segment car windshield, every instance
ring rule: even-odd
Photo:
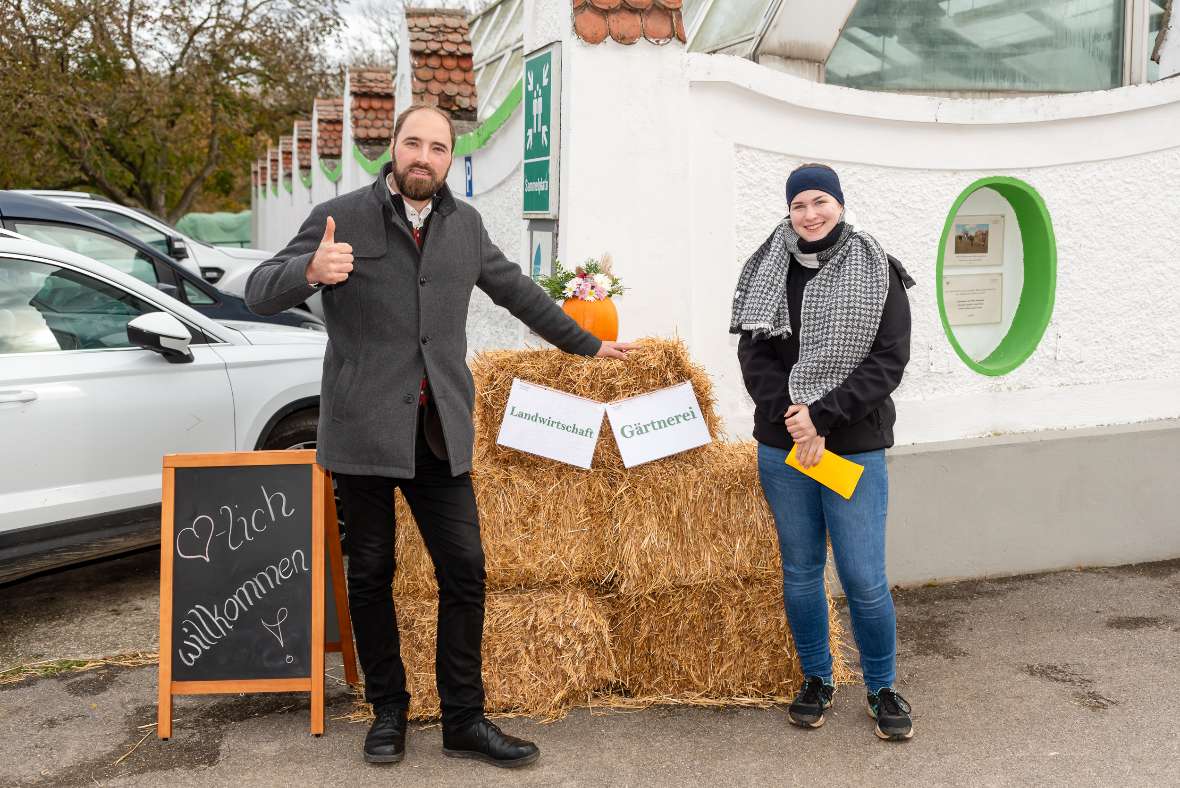
[[[86,228],[43,222],[16,220],[12,222],[14,229],[27,237],[76,252],[109,265],[154,287],[159,284],[153,261],[148,254],[123,241]]]
[[[170,248],[168,235],[142,220],[101,206],[93,205],[78,206],[89,213],[112,224],[151,246],[164,254],[169,254]]]

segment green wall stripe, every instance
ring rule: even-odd
[[[374,176],[378,175],[383,165],[391,160],[390,148],[386,148],[381,156],[375,160],[371,160],[367,158],[358,145],[354,143],[353,148],[353,154],[355,159],[368,174]]]
[[[1057,263],[1057,249],[1051,218],[1043,199],[1031,185],[1016,178],[995,176],[980,179],[969,185],[955,201],[946,220],[939,247],[936,268],[936,292],[941,323],[951,346],[962,361],[971,369],[983,375],[1002,376],[1017,368],[1035,352],[1051,319],[1055,302]],[[981,188],[989,188],[1000,194],[1013,208],[1021,234],[1024,254],[1024,281],[1018,305],[1010,328],[998,345],[985,359],[977,361],[969,356],[959,344],[947,317],[943,292],[944,256],[956,217],[967,198]]]
[[[483,147],[498,130],[505,124],[522,101],[523,93],[523,80],[519,80],[512,88],[498,109],[480,126],[471,132],[457,137],[453,153],[455,157],[467,155]]]
[[[338,182],[342,176],[342,166],[338,163],[336,167],[330,168],[323,159],[319,159],[319,163],[321,170],[331,183]]]
[[[304,176],[301,171],[300,176],[300,180],[304,186],[304,187],[309,189],[312,188],[312,178],[310,173]]]

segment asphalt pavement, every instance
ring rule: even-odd
[[[898,591],[899,691],[913,703],[916,737],[902,744],[877,741],[865,711],[862,687],[842,686],[826,726],[813,731],[788,726],[784,709],[657,707],[631,712],[576,710],[556,723],[513,718],[500,722],[508,732],[536,740],[543,750],[540,762],[517,772],[442,757],[438,726],[412,726],[406,761],[392,766],[366,765],[359,756],[365,725],[339,719],[355,709],[352,695],[338,678],[328,681],[328,728],[323,738],[309,736],[306,698],[295,695],[203,696],[177,699],[174,738],[163,743],[155,737],[155,667],[135,664],[31,676],[0,686],[0,785],[116,785],[224,785],[609,786],[751,785],[1180,786],[1180,740],[1176,712],[1180,688],[1180,565],[1179,561],[959,583]],[[0,679],[14,666],[156,650],[158,563],[154,550],[0,586]]]

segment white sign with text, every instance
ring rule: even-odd
[[[711,437],[690,381],[675,386],[608,404],[606,411],[625,466],[628,468],[710,443]]]
[[[590,469],[606,405],[542,386],[514,379],[497,440],[498,444],[586,469]]]

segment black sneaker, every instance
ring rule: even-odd
[[[396,763],[404,760],[407,725],[407,709],[396,706],[388,706],[375,709],[375,718],[366,737],[363,748],[364,760],[370,763]]]
[[[823,725],[825,721],[825,710],[831,708],[835,687],[824,682],[820,676],[809,676],[805,678],[803,686],[788,708],[788,717],[793,724],[805,727],[817,728]]]
[[[877,721],[875,733],[881,739],[893,741],[910,739],[913,734],[911,715],[912,709],[908,702],[891,688],[883,688],[877,694],[869,693],[867,699],[869,716]]]

